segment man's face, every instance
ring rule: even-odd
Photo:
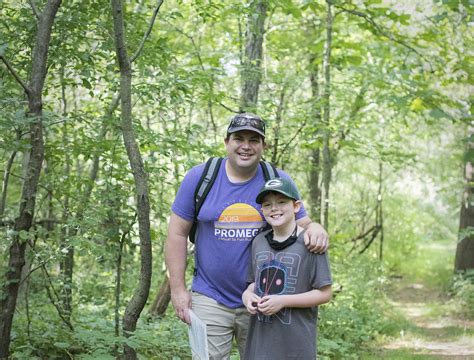
[[[229,138],[225,140],[225,144],[229,161],[234,168],[241,168],[243,169],[256,168],[263,154],[265,145],[262,137],[258,134],[252,131],[243,130],[230,134]]]

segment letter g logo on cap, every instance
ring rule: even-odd
[[[265,185],[265,188],[274,188],[279,187],[283,185],[282,181],[278,179],[272,179],[268,181],[267,181]]]

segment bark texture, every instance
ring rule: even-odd
[[[141,268],[138,285],[125,310],[122,327],[125,336],[131,336],[135,330],[137,321],[145,305],[150,290],[152,270],[152,254],[150,224],[150,210],[148,184],[147,177],[133,127],[132,118],[131,85],[131,62],[127,53],[124,29],[124,19],[123,6],[121,0],[112,0],[111,2],[115,37],[116,53],[120,71],[121,124],[124,142],[134,179],[135,185],[140,243]],[[133,348],[125,345],[124,354],[126,359],[136,359],[137,355]]]
[[[332,165],[330,145],[331,134],[330,121],[330,106],[331,84],[331,79],[330,75],[331,63],[330,64],[331,56],[332,40],[333,22],[332,7],[331,3],[327,1],[326,34],[326,38],[323,65],[324,77],[323,110],[323,121],[324,125],[323,136],[323,147],[322,151],[323,167],[322,177],[323,187],[322,201],[321,205],[322,221],[324,227],[328,232],[329,226],[329,193],[332,169]]]
[[[264,28],[268,5],[268,0],[255,0],[252,4],[247,26],[246,37],[245,52],[243,58],[241,77],[242,89],[240,103],[240,111],[243,112],[245,111],[256,112],[258,99],[258,94],[262,76],[261,71],[261,66],[263,55]]]
[[[171,300],[171,292],[169,280],[168,276],[165,275],[160,286],[160,288],[150,308],[150,315],[155,316],[162,316],[164,315]]]
[[[311,163],[309,188],[310,194],[311,218],[316,219],[319,215],[319,221],[322,221],[321,210],[321,189],[320,185],[321,163],[321,148],[318,142],[318,134],[319,136],[322,121],[321,110],[320,88],[318,79],[319,73],[318,65],[316,63],[316,56],[312,55],[310,58],[310,79],[312,95],[313,121],[314,119],[313,125],[315,129],[313,137],[314,141],[314,146],[311,151],[311,155],[310,159]]]
[[[44,158],[44,146],[42,116],[42,96],[47,70],[48,52],[53,24],[62,0],[49,0],[38,17],[37,31],[32,58],[31,75],[29,83],[26,87],[24,83],[20,82],[25,91],[28,101],[28,115],[31,119],[30,132],[30,149],[29,160],[26,165],[26,175],[22,187],[19,214],[14,221],[14,234],[9,251],[8,270],[2,283],[2,293],[0,307],[0,359],[7,359],[9,355],[9,350],[12,324],[17,302],[22,270],[25,263],[25,253],[28,233],[31,227],[35,210],[35,203],[39,179]]]
[[[459,234],[459,241],[457,245],[455,261],[455,271],[464,271],[474,269],[474,123],[471,123],[468,132],[468,136],[467,147],[465,155],[464,170],[465,184],[461,204]]]

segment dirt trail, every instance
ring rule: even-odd
[[[459,302],[454,302],[444,293],[442,284],[446,284],[452,275],[452,269],[450,264],[454,264],[455,243],[441,243],[431,242],[420,245],[418,251],[408,258],[406,260],[415,271],[405,269],[405,276],[392,282],[393,288],[388,294],[392,305],[405,318],[406,323],[398,337],[388,340],[377,347],[375,359],[427,360],[436,359],[474,360],[474,321],[459,316]]]
[[[449,310],[449,299],[442,295],[441,291],[430,288],[420,283],[404,284],[401,282],[391,297],[393,306],[401,312],[410,324],[406,331],[401,331],[399,337],[383,345],[385,356],[381,358],[402,359],[406,357],[390,357],[389,353],[398,353],[402,351],[406,354],[412,354],[414,359],[474,359],[474,321],[452,317]]]

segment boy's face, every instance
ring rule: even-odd
[[[269,192],[263,199],[261,206],[263,214],[266,220],[272,227],[276,227],[280,226],[285,225],[295,220],[295,214],[299,211],[301,206],[301,202],[292,199],[287,197],[282,194],[275,192]]]

